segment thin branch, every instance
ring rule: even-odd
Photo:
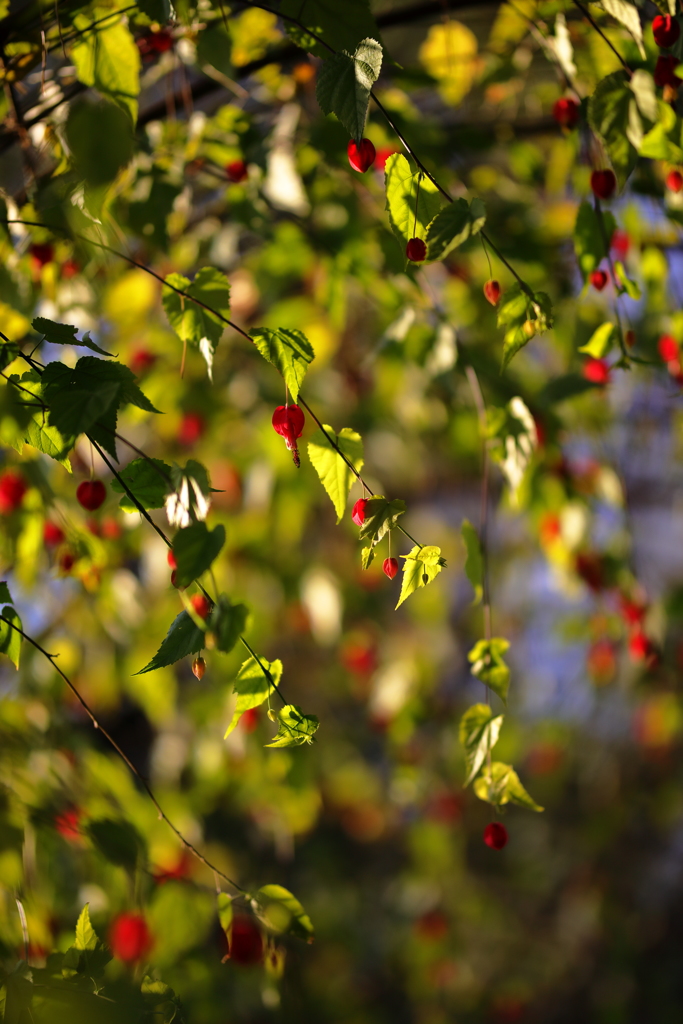
[[[117,471],[104,452],[90,434],[86,433],[86,436],[121,486],[129,498],[135,505],[140,513],[147,521],[168,547],[172,548],[172,543],[167,537],[163,531],[152,519],[148,512],[135,496],[128,486],[123,478]]]
[[[40,644],[8,618],[0,614],[0,619],[19,634],[46,658],[61,677],[79,702],[95,727],[109,743],[143,787],[161,817],[172,830],[188,851],[207,867],[218,875],[239,893],[247,893],[244,889],[207,859],[180,831],[164,811],[148,782],[108,731],[102,726],[92,710],[72,681],[58,665],[55,656],[48,653]]]
[[[490,457],[488,440],[486,436],[487,426],[486,408],[478,377],[471,364],[466,367],[466,374],[477,412],[478,422],[482,440],[482,477],[480,511],[479,535],[482,553],[483,568],[482,591],[482,600],[484,619],[485,640],[490,641],[492,633],[491,622],[491,613],[490,590],[488,566],[488,517],[489,499],[488,494],[489,482]]]
[[[588,9],[584,7],[580,0],[574,0],[575,4],[599,34],[617,58],[630,78],[633,74],[632,70],[594,19]]]

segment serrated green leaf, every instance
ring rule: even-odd
[[[243,604],[233,604],[225,594],[221,594],[212,609],[207,632],[211,633],[216,649],[228,654],[234,647],[245,628],[249,612],[248,608]]]
[[[114,433],[116,429],[119,408],[126,404],[132,404],[143,410],[154,413],[158,412],[135,383],[135,376],[129,368],[117,362],[86,356],[80,358],[73,369],[60,362],[49,362],[42,375],[43,394],[49,409],[48,422],[57,429],[70,447],[80,434],[87,433],[113,457],[117,457]]]
[[[170,324],[180,340],[200,350],[207,364],[208,374],[211,380],[214,353],[227,325],[221,317],[228,319],[230,310],[230,286],[228,280],[222,272],[212,267],[202,267],[191,282],[180,274],[172,273],[165,278],[166,284],[182,290],[209,308],[205,308],[167,287],[162,294],[162,304]]]
[[[617,334],[616,326],[610,322],[605,322],[599,327],[595,331],[587,343],[579,348],[578,351],[589,355],[597,359],[602,358],[611,348]]]
[[[221,927],[226,934],[229,934],[232,923],[233,915],[233,899],[227,894],[222,892],[217,895],[217,907],[219,920]]]
[[[80,341],[75,337],[78,327],[58,323],[42,317],[38,317],[33,320],[31,325],[36,332],[42,335],[49,343],[54,344],[84,347],[110,358],[113,354],[101,348],[90,339],[89,333],[85,333]]]
[[[367,570],[374,559],[374,547],[372,546],[363,547],[361,553],[361,566],[363,570]]]
[[[600,81],[588,103],[588,118],[590,126],[603,144],[621,189],[635,166],[637,155],[637,150],[631,141],[630,137],[638,138],[638,146],[642,142],[643,134],[642,124],[635,97],[629,86],[628,76],[625,71],[621,70],[612,73]]]
[[[542,812],[543,808],[534,801],[522,785],[517,774],[512,766],[499,762],[493,762],[490,769],[485,768],[480,777],[474,782],[474,792],[478,798],[497,807],[513,802],[518,805],[537,812]]]
[[[189,655],[199,653],[205,646],[205,634],[194,622],[187,611],[183,610],[174,620],[158,651],[147,665],[134,675],[138,675],[171,665]]]
[[[128,113],[134,125],[137,120],[140,61],[140,53],[129,30],[122,20],[101,23],[91,30],[92,20],[84,14],[77,14],[73,22],[81,34],[71,49],[71,58],[74,63],[78,79],[86,86],[93,86],[101,93],[107,96]]]
[[[276,367],[282,376],[295,402],[298,400],[298,394],[308,368],[315,355],[313,348],[303,332],[295,329],[275,328],[255,328],[248,332],[260,354],[269,362]]]
[[[386,205],[392,229],[400,244],[404,256],[407,243],[413,237],[425,237],[428,227],[442,208],[445,201],[434,184],[419,171],[413,172],[407,159],[401,154],[393,154],[386,160],[385,171]],[[416,196],[419,179],[419,198]],[[416,199],[417,198],[417,218],[416,215]]]
[[[119,471],[119,475],[139,502],[146,510],[164,507],[165,495],[173,489],[171,477],[172,467],[158,459],[146,458],[138,458]],[[115,477],[110,484],[112,491],[123,494],[119,504],[122,509],[127,512],[139,511],[137,507],[126,494],[121,483]]]
[[[423,547],[415,546],[404,559],[401,593],[396,609],[418,589],[423,588],[435,579],[445,565],[445,561],[441,556],[441,549],[436,546],[427,546]]]
[[[270,747],[285,747],[302,745],[314,742],[314,733],[319,729],[319,721],[317,717],[304,715],[299,707],[294,705],[285,705],[278,713],[279,729],[274,739],[265,746]]]
[[[326,57],[318,75],[316,94],[320,109],[327,115],[333,113],[346,128],[353,139],[360,143],[364,133],[371,90],[379,75],[382,62],[382,47],[373,39],[367,38],[360,42],[353,53],[338,52]]]
[[[427,258],[431,261],[444,259],[450,252],[481,231],[486,221],[486,214],[484,204],[481,199],[475,198],[470,205],[464,198],[459,198],[440,211],[428,226],[426,239],[427,247]]]
[[[608,255],[609,242],[616,228],[616,222],[612,214],[605,210],[601,210],[604,226],[604,236],[600,226],[597,213],[592,204],[585,201],[579,206],[574,232],[574,242],[576,257],[585,282],[589,276]]]
[[[484,569],[484,562],[480,539],[478,533],[469,521],[466,519],[462,521],[461,534],[466,550],[465,572],[475,592],[475,605],[481,601],[483,593]]]
[[[252,906],[256,915],[268,929],[278,934],[291,934],[311,942],[314,935],[314,928],[310,918],[297,898],[288,890],[278,884],[270,884],[262,887],[252,897]]]
[[[230,724],[225,734],[226,738],[235,728],[244,712],[260,705],[273,693],[281,678],[283,669],[282,662],[278,660],[270,662],[263,658],[250,657],[242,665],[234,683],[234,690],[238,695],[235,710]]]
[[[676,164],[683,163],[683,122],[672,107],[662,99],[658,99],[658,118],[653,128],[643,136],[639,149],[640,155],[647,158],[664,160]]]
[[[89,904],[86,902],[80,914],[76,924],[74,945],[76,949],[84,951],[87,950],[95,950],[99,942],[97,935],[91,923],[89,913]]]
[[[468,659],[472,665],[472,674],[481,680],[506,703],[510,679],[510,670],[503,659],[503,655],[509,648],[509,641],[503,638],[493,638],[489,640],[479,640],[468,654]]]
[[[210,531],[204,522],[196,522],[178,531],[173,540],[173,552],[177,561],[176,576],[176,586],[186,587],[210,568],[223,547],[225,542],[225,528],[220,524]]]
[[[22,635],[8,624],[10,622],[19,629],[23,629],[21,618],[12,605],[2,607],[2,617],[0,621],[0,653],[8,656],[18,670],[19,666]]]
[[[341,521],[345,511],[349,492],[355,479],[354,474],[339,454],[331,446],[326,434],[335,442],[359,473],[364,463],[363,452],[363,443],[360,435],[350,428],[343,428],[337,436],[330,426],[324,424],[324,430],[317,430],[308,443],[308,455],[320,479],[334,506],[337,516],[337,523]]]
[[[340,5],[339,0],[282,0],[278,9],[282,16],[287,33],[305,51],[323,58],[328,57],[329,51],[311,35],[306,33],[300,26],[308,26],[335,51],[345,50],[352,54],[361,40],[369,37],[380,39],[377,24],[370,11],[369,0],[345,0]],[[287,15],[296,19],[298,25],[286,20]]]
[[[541,333],[553,326],[552,307],[548,296],[542,292],[533,293],[533,298],[523,290],[520,284],[516,283],[502,296],[498,309],[497,325],[507,327],[504,339],[503,354],[501,372],[505,370],[513,357],[537,333]]]
[[[488,755],[498,741],[500,731],[503,721],[503,715],[493,716],[493,712],[488,705],[479,703],[470,707],[462,717],[459,727],[459,736],[460,742],[464,749],[466,764],[466,779],[463,786],[468,785],[476,776]]]
[[[401,499],[394,499],[390,500],[379,494],[368,499],[365,508],[365,517],[359,533],[360,539],[369,540],[372,546],[377,545],[389,530],[394,528],[400,515],[404,514],[406,509],[405,502]]]

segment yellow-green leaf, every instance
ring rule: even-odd
[[[416,545],[404,558],[401,592],[396,608],[418,589],[423,588],[435,579],[445,565],[445,561],[441,556],[441,549],[436,546],[427,546],[421,547]]]
[[[350,428],[343,428],[337,436],[329,425],[324,425],[324,430],[318,430],[311,438],[308,444],[309,457],[320,479],[334,506],[337,516],[337,522],[341,521],[345,511],[349,492],[356,477],[344,460],[331,445],[326,434],[335,442],[359,473],[364,463],[363,454],[363,443],[360,435]]]

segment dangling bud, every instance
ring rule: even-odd
[[[303,412],[297,404],[290,405],[277,407],[273,414],[272,425],[276,432],[285,438],[287,449],[293,452],[293,460],[296,468],[300,468],[300,459],[296,440],[301,436],[305,422],[305,417]]]
[[[203,678],[206,668],[206,662],[202,656],[197,656],[192,663],[192,671],[195,677],[199,680]]]

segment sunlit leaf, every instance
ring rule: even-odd
[[[146,510],[164,507],[165,497],[172,487],[171,476],[172,468],[161,460],[149,458],[137,458],[119,471],[119,475],[138,501]],[[119,506],[126,512],[140,511],[126,494],[122,484],[115,478],[109,483],[112,491],[123,494]]]
[[[410,596],[417,590],[424,587],[434,580],[445,566],[445,561],[441,556],[441,549],[436,546],[414,546],[407,556],[401,556],[404,560],[401,590],[396,609]]]
[[[86,903],[80,914],[76,924],[74,946],[80,950],[96,950],[99,940],[90,920],[89,909],[89,904]]]
[[[360,435],[350,428],[343,428],[337,436],[329,425],[324,425],[324,430],[318,430],[311,438],[308,444],[309,457],[320,479],[334,506],[337,516],[337,522],[340,522],[346,510],[347,498],[355,477],[348,465],[329,443],[326,434],[334,441],[359,473],[364,463],[363,456],[363,443]]]
[[[490,769],[485,768],[481,775],[474,783],[474,791],[477,797],[496,806],[501,806],[511,802],[530,810],[542,812],[543,808],[536,803],[524,788],[512,766],[499,762],[493,762]]]
[[[385,167],[386,207],[391,225],[404,253],[408,241],[415,236],[425,238],[428,227],[444,205],[445,201],[434,184],[419,171],[413,169],[407,159],[401,154],[395,153],[387,159]]]
[[[302,745],[314,742],[314,733],[319,729],[319,721],[317,717],[304,715],[299,707],[292,705],[285,705],[277,714],[279,729],[274,739],[265,746],[272,747],[285,747]]]
[[[440,260],[445,258],[450,252],[481,231],[486,221],[486,213],[484,203],[475,197],[470,204],[464,199],[460,198],[442,209],[431,222],[428,227],[426,240],[429,260]]]
[[[108,357],[113,355],[94,343],[87,332],[83,336],[80,340],[76,338],[77,328],[74,326],[57,323],[42,317],[35,317],[31,325],[35,331],[43,335],[44,339],[51,344],[69,345],[88,348],[100,354]]]
[[[473,675],[480,679],[506,703],[510,679],[510,670],[502,657],[509,647],[509,641],[503,638],[493,638],[489,640],[479,640],[468,654],[468,659],[472,665],[471,670]]]
[[[23,628],[21,618],[13,606],[7,604],[2,610],[0,621],[0,653],[6,655],[13,663],[17,669],[19,668],[21,644],[22,640],[21,634],[7,623],[11,623],[19,629]]]
[[[334,113],[357,143],[363,138],[371,90],[379,75],[382,62],[382,47],[374,39],[366,38],[358,45],[353,54],[338,52],[326,57],[318,76],[316,94],[320,107],[325,114]]]
[[[460,742],[464,749],[466,764],[466,778],[464,783],[465,787],[474,779],[490,752],[497,742],[503,721],[503,715],[494,716],[490,707],[485,704],[477,704],[470,707],[462,717],[459,727],[459,736]]]
[[[268,929],[279,934],[291,934],[311,942],[314,935],[314,928],[310,918],[297,898],[288,890],[278,884],[270,884],[262,887],[252,897],[252,906],[255,913]]]
[[[244,712],[263,703],[279,684],[282,674],[283,668],[281,660],[270,662],[261,657],[257,658],[251,657],[242,664],[234,683],[234,689],[237,696],[237,701],[233,717],[225,734],[225,738],[232,732]]]
[[[256,328],[248,332],[261,355],[279,370],[295,402],[298,400],[299,391],[308,368],[315,355],[313,348],[304,334],[297,329],[273,328]]]

